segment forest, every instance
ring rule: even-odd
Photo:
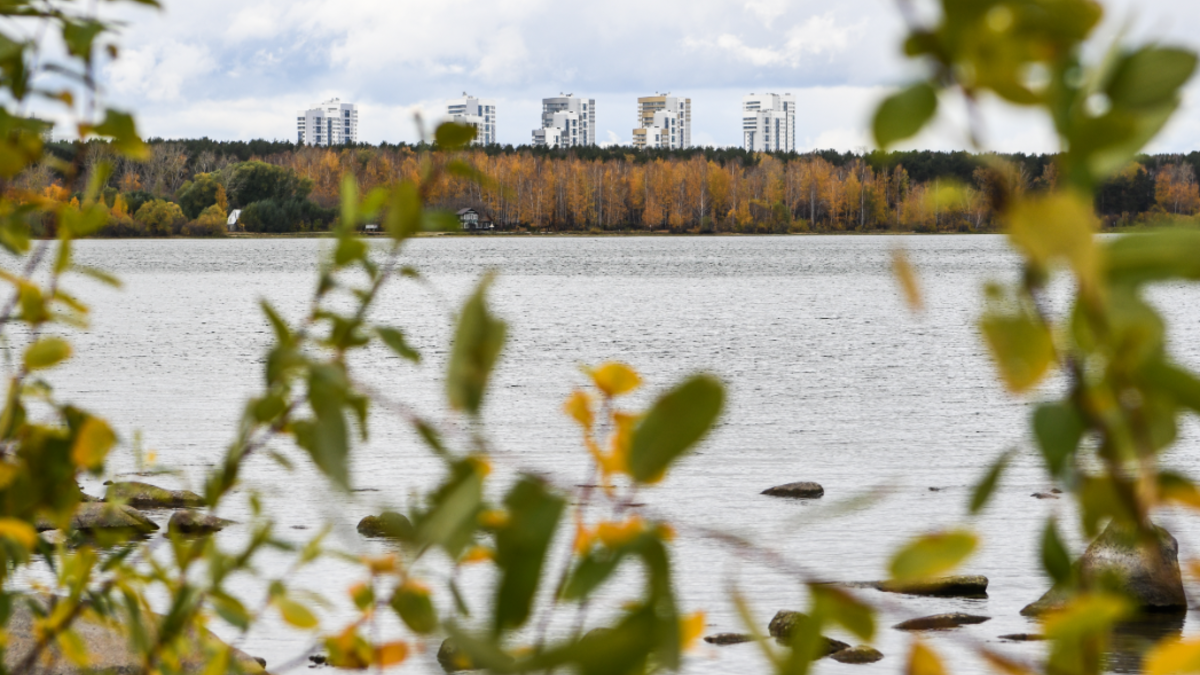
[[[103,162],[113,167],[102,193],[112,217],[99,236],[221,236],[230,210],[241,209],[240,230],[271,233],[323,231],[336,221],[342,175],[353,175],[365,190],[415,179],[429,164],[446,169],[429,191],[430,205],[446,209],[475,208],[499,230],[558,232],[786,233],[809,232],[991,232],[1001,228],[995,217],[998,195],[1053,191],[1058,180],[1055,156],[928,151],[845,153],[830,150],[807,153],[750,153],[738,148],[640,152],[627,148],[584,148],[569,150],[491,145],[448,154],[433,145],[360,145],[326,148],[267,141],[225,142],[205,140],[150,140],[148,157],[140,162],[119,156],[104,142],[50,144],[47,149],[56,159],[84,163],[78,184],[69,184],[51,161],[26,170],[11,186],[14,195],[66,201],[77,200],[93,167]],[[1142,155],[1098,189],[1094,206],[1106,229],[1166,221],[1189,222],[1200,212],[1200,151],[1185,155]]]

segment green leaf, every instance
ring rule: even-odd
[[[1055,521],[1052,517],[1047,523],[1043,531],[1041,543],[1041,558],[1043,567],[1056,585],[1065,584],[1069,582],[1072,576],[1072,563],[1070,554],[1059,535]]]
[[[1082,439],[1085,429],[1085,422],[1074,406],[1068,403],[1041,404],[1033,414],[1033,430],[1044,459],[1051,474],[1061,478]]]
[[[422,206],[419,191],[416,185],[410,181],[403,181],[394,188],[392,192],[390,207],[387,212],[384,223],[386,229],[394,239],[405,239],[411,237],[421,230],[421,224]]]
[[[435,232],[448,232],[461,230],[462,226],[458,218],[454,213],[448,211],[436,209],[425,211],[422,225],[424,231]]]
[[[244,631],[249,629],[251,621],[249,613],[241,602],[231,596],[213,593],[210,597],[214,609],[221,618],[234,627]]]
[[[24,356],[25,370],[32,371],[51,368],[70,357],[72,352],[70,344],[61,338],[53,337],[47,337],[39,340],[27,349]]]
[[[457,559],[465,548],[471,543],[478,525],[477,518],[483,503],[483,471],[475,460],[468,459],[452,464],[450,478],[431,496],[429,509],[418,515],[415,525],[418,542],[424,545],[440,546],[453,558]]]
[[[428,591],[418,585],[411,583],[407,583],[400,586],[395,593],[390,603],[393,609],[406,625],[417,634],[427,634],[436,630],[438,623],[437,613]]]
[[[380,327],[375,330],[383,342],[394,352],[399,356],[405,359],[416,363],[420,362],[420,354],[415,350],[409,346],[402,332],[396,329]]]
[[[437,127],[435,134],[435,142],[441,149],[449,151],[462,149],[476,138],[476,129],[472,126],[451,122],[445,122]]]
[[[339,233],[340,238],[352,237],[358,220],[358,206],[359,192],[357,182],[353,174],[348,173],[343,177],[341,189],[341,217]]]
[[[282,617],[287,623],[294,627],[305,630],[316,628],[319,624],[318,620],[307,607],[286,597],[280,596],[274,601]]]
[[[332,364],[312,367],[308,379],[309,402],[314,414],[314,419],[293,422],[292,429],[298,444],[308,452],[317,466],[340,488],[349,491],[349,432],[344,410],[348,403],[347,383],[344,372]]]
[[[1117,65],[1107,88],[1108,96],[1114,104],[1132,108],[1156,107],[1175,100],[1180,90],[1194,74],[1197,64],[1197,56],[1192,51],[1178,48],[1149,46],[1141,49],[1123,58]]]
[[[1123,236],[1106,245],[1104,258],[1107,275],[1114,283],[1137,285],[1153,282],[1179,279],[1195,281],[1200,280],[1200,231],[1185,229],[1175,229],[1166,231]]]
[[[1012,452],[1004,454],[991,466],[986,474],[974,488],[969,506],[969,511],[972,515],[977,514],[984,508],[997,488],[1001,477],[1011,461]]]
[[[446,383],[449,403],[453,409],[477,415],[481,407],[491,373],[502,349],[506,335],[506,324],[490,314],[486,301],[486,292],[493,278],[489,275],[482,280],[474,294],[468,300],[461,311],[449,362]]]
[[[505,506],[509,516],[507,524],[496,532],[496,564],[502,575],[497,589],[494,612],[493,635],[499,636],[503,630],[519,628],[528,620],[541,579],[547,553],[565,506],[564,500],[549,493],[541,481],[526,476],[516,484],[505,499]]]
[[[639,482],[648,483],[660,480],[670,464],[689,450],[707,434],[718,418],[724,403],[724,388],[721,382],[711,375],[701,374],[693,376],[660,398],[635,429],[629,453],[628,464],[631,475]]]
[[[880,149],[886,150],[896,142],[915,136],[935,116],[938,105],[937,92],[928,83],[922,82],[911,86],[885,99],[877,110],[874,118],[873,127],[876,143]]]
[[[131,115],[114,110],[108,109],[104,120],[101,124],[93,126],[85,125],[81,126],[81,135],[93,134],[98,136],[111,138],[111,147],[124,155],[133,159],[144,160],[149,158],[150,154],[149,149],[143,142],[138,134],[134,119]]]
[[[876,625],[873,609],[846,591],[829,585],[810,584],[809,588],[813,597],[814,607],[813,614],[826,617],[831,621],[838,624],[859,638],[867,642],[872,641],[875,635]]]
[[[92,59],[92,47],[96,37],[105,31],[105,25],[97,21],[88,19],[80,21],[65,21],[62,27],[62,36],[69,53],[89,63]]]
[[[952,531],[923,536],[902,548],[891,561],[890,572],[892,579],[899,581],[909,581],[925,579],[943,574],[953,569],[974,552],[977,545],[977,538],[972,533],[961,531]]]

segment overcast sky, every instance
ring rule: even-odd
[[[902,27],[893,0],[656,0],[612,0],[572,3],[538,0],[164,0],[165,11],[120,9],[128,25],[123,31],[121,59],[104,68],[102,80],[108,102],[137,111],[144,136],[207,137],[218,139],[294,139],[296,111],[333,96],[359,104],[361,141],[416,141],[413,112],[438,117],[444,100],[465,92],[497,100],[499,141],[526,144],[539,119],[540,98],[565,92],[597,99],[599,141],[630,142],[636,97],[662,91],[692,98],[695,145],[740,144],[740,99],[747,92],[792,92],[799,98],[797,133],[800,148],[860,149],[868,145],[867,122],[871,108],[887,90],[911,76],[897,56]],[[1200,3],[1195,0],[1108,0],[1105,33],[1127,28],[1130,37],[1199,46]],[[1053,149],[1047,129],[1035,119],[995,109],[988,132],[990,145],[996,150],[1038,152]],[[1200,86],[1192,85],[1184,110],[1155,149],[1174,152],[1200,149]],[[963,147],[957,106],[950,106],[940,129],[917,140],[914,146],[944,149]]]

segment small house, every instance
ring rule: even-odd
[[[379,231],[379,224],[369,223],[364,226],[364,231],[369,234],[377,234]]]
[[[238,224],[242,210],[236,209],[230,212],[227,222],[227,231],[236,231],[238,228]]]
[[[461,229],[465,231],[469,231],[490,230],[494,228],[491,219],[481,215],[476,209],[470,208],[459,209],[456,214],[460,222]]]

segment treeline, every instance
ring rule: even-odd
[[[1053,155],[978,155],[962,152],[750,153],[737,148],[639,152],[628,148],[557,149],[491,146],[456,155],[492,179],[482,186],[446,173],[430,191],[431,204],[449,209],[476,208],[499,229],[558,231],[653,231],[757,233],[867,231],[971,232],[996,229],[994,207],[1001,193],[1052,190],[1057,184],[1056,166]],[[214,221],[239,208],[242,228],[252,232],[292,232],[327,229],[335,220],[342,175],[353,174],[365,190],[420,176],[423,162],[446,163],[452,158],[424,144],[313,148],[286,142],[219,142],[208,139],[150,142],[150,157],[141,163],[115,157],[103,143],[53,145],[59,158],[84,164],[80,180],[102,159],[114,166],[104,193],[115,220],[103,233],[123,236],[174,234],[215,230]],[[1108,226],[1135,224],[1164,216],[1194,217],[1200,209],[1200,191],[1196,181],[1200,152],[1187,155],[1143,156],[1099,188],[1095,207]],[[48,164],[22,173],[13,184],[17,190],[74,199],[81,185],[70,185]],[[178,208],[167,228],[139,217],[143,204],[165,202]]]

